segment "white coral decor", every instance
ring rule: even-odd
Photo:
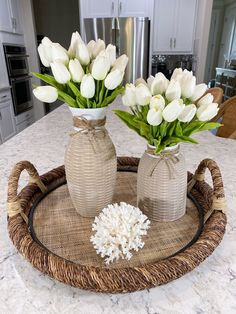
[[[140,209],[124,202],[119,203],[121,204],[112,204],[102,210],[98,217],[96,217],[92,226],[92,230],[97,232],[89,239],[93,244],[97,254],[100,254],[102,258],[106,257],[105,262],[108,264],[120,258],[129,260],[132,256],[131,250],[137,251],[144,246],[144,242],[142,240],[142,236],[147,234],[147,229],[149,228],[150,222],[147,218],[140,210]]]

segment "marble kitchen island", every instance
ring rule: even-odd
[[[15,163],[21,160],[28,160],[32,162],[41,174],[63,164],[64,154],[69,135],[72,130],[72,120],[69,110],[63,105],[0,146],[0,199],[1,203],[0,230],[0,314],[7,314],[15,313],[20,314],[56,313],[103,314],[121,313],[126,314],[160,314],[223,313],[227,314],[236,313],[236,212],[235,208],[236,200],[236,141],[216,137],[209,132],[199,133],[195,137],[202,144],[196,145],[181,145],[190,171],[194,171],[201,160],[205,158],[212,158],[219,164],[222,173],[228,206],[228,223],[226,233],[222,241],[210,257],[194,270],[181,278],[163,286],[129,294],[118,294],[114,295],[94,293],[70,287],[49,278],[35,269],[20,256],[7,235],[6,209],[5,211],[8,176]],[[145,141],[125,126],[110,110],[118,105],[114,105],[109,108],[107,126],[119,156],[141,156],[146,146]],[[21,186],[27,181],[27,175],[22,175]]]

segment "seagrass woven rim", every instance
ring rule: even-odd
[[[99,292],[113,293],[130,292],[161,285],[178,278],[190,271],[200,264],[203,260],[211,254],[220,242],[225,232],[226,220],[226,215],[219,210],[213,212],[209,219],[206,221],[204,230],[197,241],[190,247],[173,257],[140,267],[118,268],[113,268],[109,269],[90,266],[85,266],[65,260],[46,250],[32,239],[28,226],[19,213],[13,216],[8,218],[8,226],[9,236],[19,252],[36,268],[45,274],[62,282],[72,286]],[[195,199],[199,198],[199,202],[203,206],[206,213],[211,211],[213,197],[224,198],[224,194],[222,181],[219,169],[214,161],[206,158],[199,166],[194,176],[189,173],[188,180],[196,179],[195,185],[191,192]],[[20,204],[27,216],[33,204],[42,194],[36,183],[30,183],[19,193]],[[17,200],[12,190],[13,185],[16,190],[20,172],[25,168],[36,175],[32,169],[36,169],[28,162],[22,162],[18,164],[17,173],[13,171],[9,179],[8,203]],[[64,165],[45,174],[40,177],[44,185],[52,187],[62,183],[65,179]],[[118,169],[121,171],[136,171],[140,159],[131,157],[120,157],[118,160]],[[213,178],[213,189],[201,179],[207,167],[210,170]]]

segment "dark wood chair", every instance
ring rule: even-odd
[[[216,103],[218,103],[220,107],[221,107],[223,95],[223,89],[219,87],[214,87],[209,89],[205,92],[204,96],[205,95],[208,93],[211,93],[212,94],[214,98],[213,102]]]
[[[216,136],[227,138],[229,138],[236,139],[236,96],[233,97],[227,100],[222,104],[218,113],[212,120],[212,121],[217,122],[219,122],[223,124],[223,126],[217,129]]]

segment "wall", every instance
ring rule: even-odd
[[[59,43],[67,49],[69,45],[72,32],[79,30],[79,13],[78,0],[71,0],[67,1],[63,0],[33,0],[34,11],[37,34],[43,35],[49,37],[53,41]]]
[[[38,58],[36,41],[35,32],[35,28],[34,21],[32,13],[32,4],[30,0],[21,0],[21,4],[20,8],[21,12],[20,17],[21,15],[22,19],[21,23],[24,36],[24,40],[27,51],[29,55],[28,64],[29,62],[29,68],[30,72],[34,71],[35,72],[39,72],[39,65]],[[44,116],[45,113],[43,104],[34,97],[33,96],[34,108],[34,112],[35,120],[37,120]],[[32,78],[32,84],[35,85],[39,85],[39,80],[33,77]]]
[[[199,0],[198,3],[197,15],[197,19],[195,35],[194,51],[196,66],[196,72],[197,82],[200,83],[204,81],[204,75],[206,62],[209,33],[211,20],[211,15],[213,3],[213,0]]]
[[[224,20],[225,4],[224,0],[214,0],[213,3],[212,16],[211,21],[211,25],[208,44],[207,57],[205,71],[205,77],[204,81],[209,83],[209,80],[214,79],[216,74],[215,69],[217,67],[218,63],[220,46],[221,42],[221,36],[224,24]]]

